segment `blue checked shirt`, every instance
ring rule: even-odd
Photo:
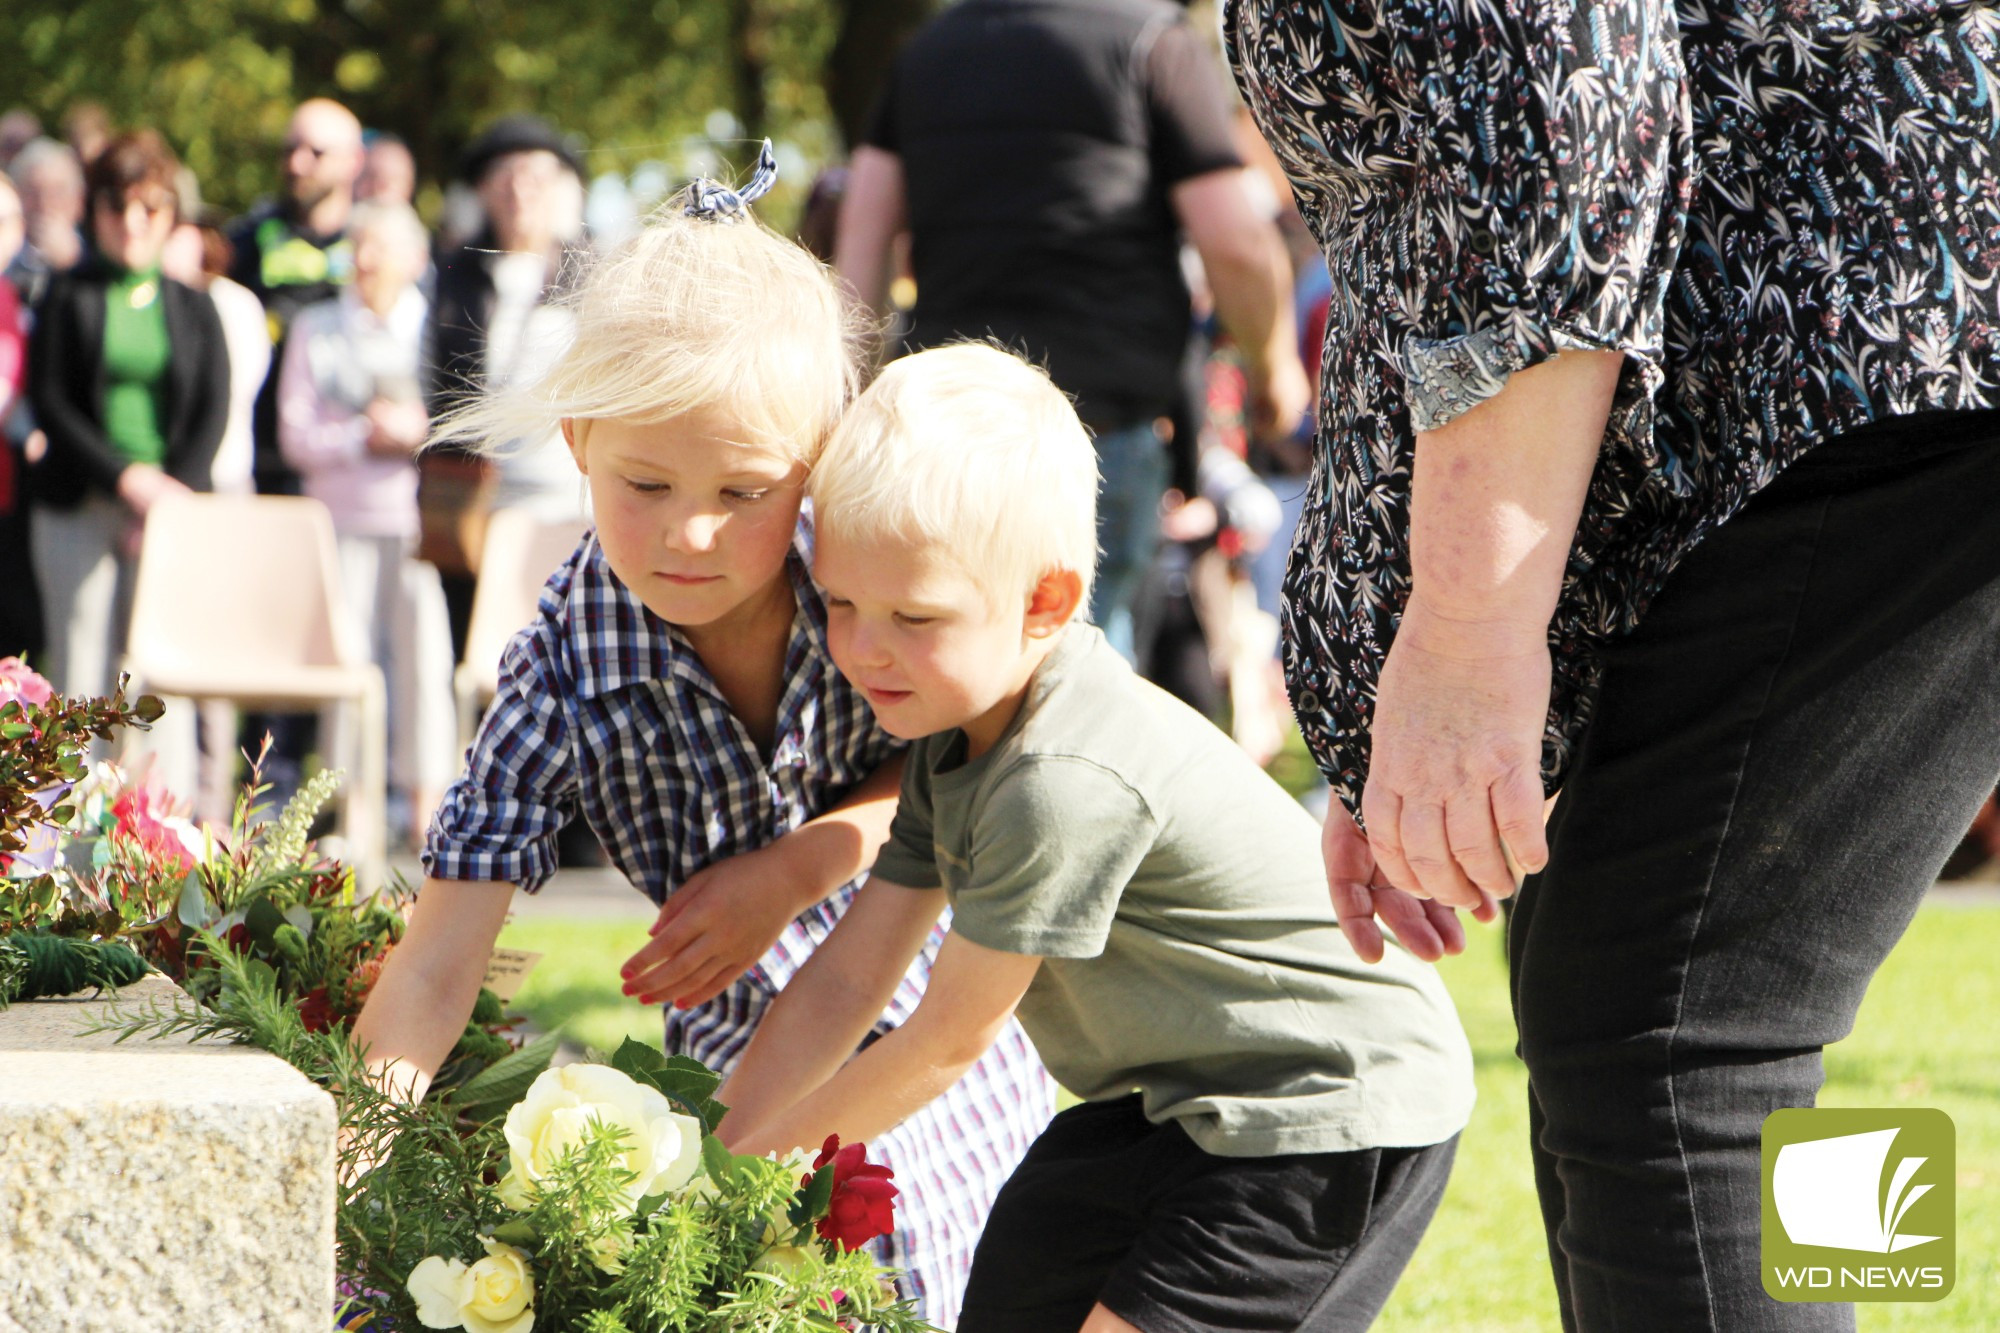
[[[863,697],[838,674],[827,652],[825,608],[810,578],[811,526],[803,518],[786,564],[798,606],[787,651],[774,745],[767,761],[683,635],[646,608],[613,574],[593,531],[546,584],[535,621],[512,639],[502,659],[498,692],[473,745],[464,774],[445,796],[428,833],[423,861],[427,873],[440,879],[508,882],[534,893],[556,869],[556,835],[580,809],[621,872],[659,903],[690,876],[721,859],[759,849],[834,805],[901,746],[878,727]],[[796,918],[751,974],[772,990],[780,989],[833,927],[856,887],[852,883]]]

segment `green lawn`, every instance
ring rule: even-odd
[[[568,1040],[603,1053],[614,1052],[627,1035],[660,1047],[663,1038],[660,1009],[643,1007],[621,993],[618,967],[646,940],[646,919],[539,918],[513,920],[499,937],[499,945],[544,954],[516,997],[515,1006],[544,1028],[562,1027]]]
[[[2000,1017],[2000,908],[1926,907],[1874,985],[1853,1035],[1827,1054],[1829,1081],[1821,1105],[1939,1107],[1951,1115],[1957,1126],[1959,1281],[1942,1303],[1861,1305],[1861,1330],[2000,1330]],[[1388,1331],[1527,1333],[1556,1328],[1527,1153],[1522,1070],[1514,1056],[1498,928],[1476,928],[1469,950],[1443,967],[1473,1044],[1480,1099],[1442,1209],[1378,1328]],[[510,925],[501,942],[548,954],[519,997],[521,1006],[541,1024],[564,1024],[574,1040],[608,1051],[628,1034],[659,1042],[659,1018],[618,995],[615,969],[644,936],[643,922],[541,920]]]

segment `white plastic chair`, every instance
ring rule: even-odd
[[[590,525],[581,518],[548,519],[522,508],[495,510],[487,523],[463,658],[454,673],[461,747],[470,745],[484,712],[497,691],[499,666],[509,639],[534,619],[539,596],[550,575],[569,557]]]
[[[192,495],[163,499],[147,515],[134,594],[125,666],[137,689],[199,701],[229,700],[243,707],[321,712],[323,746],[342,722],[358,729],[351,750],[358,760],[343,785],[341,822],[349,859],[365,888],[380,886],[386,873],[386,703],[382,672],[362,654],[344,613],[333,524],[323,503],[306,498]]]

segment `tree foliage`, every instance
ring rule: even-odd
[[[731,113],[744,135],[789,138],[814,159],[827,159],[860,126],[899,41],[936,5],[936,0],[441,0],[416,5],[387,0],[9,0],[7,43],[0,43],[0,85],[8,103],[27,106],[52,123],[76,100],[100,101],[117,125],[151,125],[163,131],[199,177],[208,201],[237,210],[277,187],[275,151],[293,105],[311,95],[333,96],[372,126],[408,139],[425,180],[448,180],[460,150],[485,123],[504,112],[534,111],[584,138],[590,171],[627,170],[648,159],[674,163],[717,109]]]

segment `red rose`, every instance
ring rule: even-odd
[[[322,986],[308,991],[299,999],[298,1012],[303,1026],[308,1032],[317,1033],[325,1032],[331,1027],[333,1018],[326,988]]]
[[[829,1135],[813,1164],[816,1171],[832,1164],[834,1183],[827,1214],[816,1222],[817,1235],[836,1242],[849,1252],[894,1229],[894,1199],[900,1191],[891,1182],[893,1173],[887,1166],[867,1162],[865,1145],[858,1143],[842,1146],[837,1135]]]

